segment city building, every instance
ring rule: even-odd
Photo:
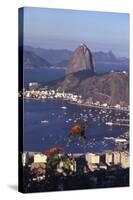
[[[114,152],[113,153],[113,164],[115,165],[119,165],[121,161],[121,157],[120,152],[116,152],[118,151]]]
[[[37,82],[31,82],[29,83],[29,87],[30,91],[32,89],[39,89],[37,88],[41,85]]]
[[[89,164],[99,164],[100,160],[100,155],[98,154],[91,153],[87,153],[85,156],[86,160],[88,163]]]
[[[112,152],[106,152],[105,155],[105,163],[110,166],[113,162],[113,156]]]
[[[122,107],[118,104],[117,104],[113,107],[120,109]]]
[[[37,154],[34,155],[34,163],[46,163],[47,161],[47,156],[46,155],[37,153]]]
[[[121,167],[124,168],[129,168],[130,162],[129,157],[129,153],[127,152],[121,152]]]
[[[128,141],[124,138],[115,138],[115,142],[118,143],[124,143]]]
[[[104,107],[107,107],[108,105],[109,104],[105,103],[101,105]]]
[[[27,152],[23,152],[22,155],[22,166],[25,166],[27,163]]]

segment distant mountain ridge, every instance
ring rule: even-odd
[[[24,46],[24,52],[25,50],[28,51],[35,53],[38,56],[46,60],[53,65],[56,66],[56,65],[64,60],[69,60],[72,53],[73,52],[66,49],[60,49],[62,50],[58,49],[60,50],[56,49],[58,50],[54,49],[50,49],[36,48],[28,46]]]
[[[93,53],[96,63],[119,63],[128,64],[129,63],[129,59],[125,57],[116,57],[114,53],[111,51],[107,52],[107,53],[100,51],[98,52]]]
[[[46,67],[50,67],[51,65],[48,61],[40,57],[33,52],[24,50],[23,59],[23,67],[26,68],[37,68]]]
[[[31,52],[43,59],[49,63],[49,66],[61,67],[65,67],[66,68],[71,57],[73,52],[69,50],[65,49],[50,49],[36,48],[29,46],[24,46],[24,52],[26,51]],[[93,55],[95,60],[96,64],[108,64],[125,65],[129,66],[129,59],[124,57],[120,57],[120,58],[115,56],[115,55],[112,51],[106,52],[99,51],[97,52],[92,52]]]

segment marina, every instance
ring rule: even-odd
[[[122,121],[129,118],[128,112],[118,111],[112,110],[108,110],[108,112],[104,109],[74,105],[69,104],[65,101],[55,100],[56,101],[51,100],[47,100],[47,101],[31,99],[32,100],[24,100],[25,118],[24,129],[25,127],[24,136],[25,143],[24,147],[25,151],[41,151],[45,150],[46,146],[50,148],[58,144],[61,144],[65,145],[64,152],[82,153],[88,151],[92,152],[96,152],[108,150],[113,150],[118,148],[116,144],[115,139],[122,135],[129,130],[129,126],[116,126],[110,125],[112,126],[107,125],[108,122],[115,123],[119,118],[121,122]],[[86,141],[81,141],[77,138],[71,143],[67,146],[67,138],[71,128],[75,124],[79,123],[84,123],[86,127],[86,137],[87,137]],[[111,136],[115,140],[107,139],[106,137],[110,138]],[[125,148],[125,144],[124,142],[121,148]],[[126,144],[127,148],[128,148],[128,144]]]

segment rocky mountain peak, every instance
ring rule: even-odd
[[[89,71],[94,73],[95,71],[95,66],[94,59],[92,55],[91,51],[84,43],[80,43],[79,47],[73,52],[72,57],[71,57],[66,70],[66,74],[69,74],[84,70],[89,70]]]

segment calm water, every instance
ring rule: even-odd
[[[50,69],[44,68],[46,69],[25,69],[24,72],[24,85],[27,89],[29,82],[34,82],[45,83],[45,82],[58,79],[64,76],[64,69]]]
[[[99,109],[92,109],[74,105],[69,104],[65,102],[59,101],[51,101],[29,100],[25,100],[24,103],[24,151],[43,151],[48,149],[62,144],[65,146],[64,151],[67,152],[84,152],[88,151],[93,152],[101,152],[107,150],[114,149],[115,147],[114,143],[110,140],[105,140],[104,137],[116,137],[125,132],[128,131],[128,128],[116,127],[110,127],[104,124],[105,122],[111,120],[115,120],[118,114],[121,115],[121,119],[125,115],[117,113],[112,112],[108,114],[104,112],[102,114]],[[86,135],[87,138],[86,141],[82,140],[78,137],[73,140],[68,146],[67,143],[67,137],[70,132],[71,127],[75,124],[80,122],[84,122],[87,124]],[[45,119],[46,123],[42,123]],[[66,109],[61,108],[66,106]]]
[[[44,83],[51,80],[56,80],[64,76],[65,70],[63,69],[51,69],[45,68],[41,68],[39,69],[25,69],[24,72],[24,85],[27,89],[28,85],[28,83],[31,82],[35,82]],[[113,67],[111,64],[97,64],[97,73],[106,73],[111,71],[112,70],[119,70],[124,71],[122,70],[128,71],[128,66],[124,65],[115,65],[114,63]]]
[[[64,145],[64,152],[84,152],[88,151],[95,152],[99,152],[110,149],[114,149],[115,147],[114,143],[110,140],[105,140],[104,137],[116,137],[125,132],[128,131],[128,128],[118,127],[110,127],[105,125],[105,121],[115,121],[119,114],[120,119],[125,116],[120,113],[103,113],[105,112],[99,114],[100,110],[91,109],[68,104],[68,103],[60,101],[49,101],[29,100],[25,100],[24,103],[24,151],[43,151],[58,145]],[[57,79],[64,75],[64,70],[54,69],[25,69],[24,72],[24,83],[25,87],[28,86],[28,83],[34,81],[40,82],[44,82]],[[86,134],[87,138],[86,141],[82,141],[78,138],[74,139],[68,146],[67,143],[67,137],[73,124],[77,123],[79,122],[86,122],[87,124]],[[47,121],[46,123],[42,123],[43,119]],[[68,109],[62,109],[62,106],[64,106]]]

